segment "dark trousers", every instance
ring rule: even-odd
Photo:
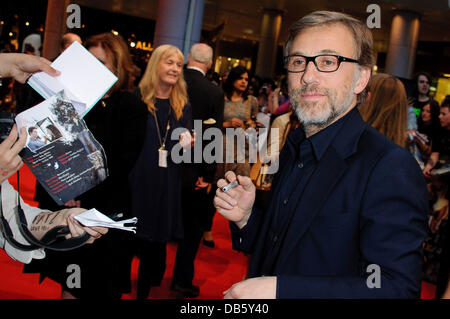
[[[166,243],[159,243],[141,239],[133,239],[134,254],[140,259],[139,265],[138,276],[137,299],[146,300],[148,296],[151,286],[159,286],[164,275],[166,267]]]
[[[191,286],[194,275],[194,263],[201,239],[205,230],[210,230],[212,225],[212,220],[215,211],[212,202],[215,191],[211,190],[208,194],[206,189],[195,190],[191,189],[183,189],[182,194],[183,223],[184,231],[184,238],[178,244],[173,276],[173,283],[186,287]],[[209,226],[209,229],[204,228]]]
[[[213,202],[217,188],[217,187],[214,183],[209,193],[205,195],[207,196],[206,203],[202,203],[204,207],[202,211],[203,213],[202,218],[203,232],[210,231],[212,230],[213,221],[215,214],[216,210],[214,206]]]

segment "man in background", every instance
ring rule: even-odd
[[[197,297],[200,289],[192,284],[194,273],[194,260],[205,228],[205,222],[211,224],[215,210],[211,203],[215,192],[211,190],[216,167],[212,164],[205,163],[202,155],[202,163],[190,164],[185,165],[183,173],[182,203],[184,231],[184,239],[179,243],[173,275],[172,290],[178,291],[185,297]],[[222,128],[224,107],[224,94],[222,89],[211,82],[206,78],[206,74],[212,65],[213,51],[211,47],[203,43],[193,44],[187,59],[188,63],[184,73],[189,98],[192,108],[192,121],[201,121],[203,131],[211,127]]]
[[[415,77],[417,91],[417,95],[414,100],[413,107],[417,117],[418,118],[424,106],[430,103],[432,99],[429,95],[430,90],[431,78],[430,74],[423,72],[419,72]]]
[[[73,42],[78,42],[81,44],[82,44],[82,40],[81,40],[80,36],[74,33],[67,33],[63,35],[61,39],[61,52],[62,52],[68,48]]]

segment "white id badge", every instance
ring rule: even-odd
[[[159,167],[167,168],[167,161],[168,151],[163,149],[160,149],[159,152]]]

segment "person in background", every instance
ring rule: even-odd
[[[439,119],[441,128],[436,135],[437,136],[434,140],[434,146],[432,147],[431,154],[426,165],[424,170],[424,174],[427,178],[431,178],[431,171],[435,168],[441,167],[443,165],[450,164],[450,100],[444,99],[440,108]]]
[[[269,165],[278,159],[281,151],[286,141],[288,134],[292,131],[298,128],[300,124],[296,114],[291,111],[278,116],[274,119],[271,125],[267,145],[267,156],[262,162],[259,158],[256,164],[252,164],[250,176],[256,188],[255,207],[263,211],[267,208],[269,201],[269,195],[274,174],[265,173],[263,161]]]
[[[436,246],[441,252],[439,258],[439,270],[437,274],[436,298],[450,297],[446,289],[450,278],[449,274],[450,268],[450,224],[448,219],[449,213],[449,187],[450,179],[448,174],[438,175],[433,175],[433,170],[438,168],[447,167],[450,163],[450,100],[444,99],[441,105],[439,118],[442,129],[433,147],[432,154],[427,164],[430,169],[428,175],[432,185],[432,190],[435,195],[433,199],[435,201],[434,206],[434,213],[430,220],[430,229],[437,237],[435,240]]]
[[[29,243],[23,236],[19,230],[17,217],[15,213],[18,205],[17,199],[19,195],[15,189],[9,184],[8,179],[22,167],[23,162],[18,154],[25,146],[27,139],[26,129],[22,127],[20,138],[15,124],[9,134],[0,144],[0,204],[1,214],[9,225],[15,240],[21,244],[28,245]],[[88,233],[92,238],[87,242],[91,244],[94,240],[107,233],[108,229],[103,227],[84,227],[73,218],[86,210],[81,208],[65,209],[54,213],[49,211],[29,206],[20,197],[20,205],[24,211],[31,232],[36,239],[40,240],[45,233],[42,229],[46,230],[56,226],[68,226],[72,237],[78,236],[84,231]],[[0,77],[6,78],[11,77],[23,84],[33,73],[42,71],[52,76],[59,75],[59,71],[52,68],[49,61],[43,58],[22,54],[7,53],[5,54],[0,54]],[[44,249],[40,249],[28,251],[21,250],[13,246],[6,240],[1,230],[0,235],[0,248],[4,250],[13,259],[24,263],[28,263],[35,259],[41,259],[45,257]],[[43,227],[38,230],[33,222],[41,219],[34,219],[39,216],[49,219],[45,216],[55,215],[59,215],[51,223],[38,225]]]
[[[259,98],[259,91],[260,87],[261,79],[260,77],[256,75],[252,75],[249,80],[248,91],[248,95],[251,95],[257,97],[255,98]]]
[[[440,109],[439,104],[435,101],[431,99],[430,103],[426,104],[423,108],[420,116],[417,121],[417,130],[410,131],[413,135],[413,141],[420,151],[421,156],[424,163],[427,163],[432,153],[434,143],[436,149],[437,140],[439,136],[442,129],[441,128],[439,119]],[[419,136],[416,132],[420,133],[422,137],[425,137],[428,141],[428,142]]]
[[[229,74],[226,82],[224,86],[225,97],[225,101],[223,122],[223,126],[225,133],[227,128],[233,128],[243,134],[247,128],[255,125],[255,121],[258,110],[258,101],[254,96],[248,95],[248,82],[249,78],[248,71],[243,67],[239,66],[232,69]],[[249,176],[250,172],[249,153],[249,146],[247,141],[245,145],[239,145],[234,136],[224,134],[223,141],[223,148],[224,162],[217,164],[216,176],[222,176],[226,171],[231,170],[241,175]],[[233,143],[232,139],[234,139],[234,159],[226,153],[227,143],[231,145]]]
[[[290,104],[288,93],[287,83],[287,79],[288,78],[284,77],[281,82],[281,87],[274,90],[270,95],[268,101],[268,109],[270,114],[277,116],[289,112],[292,108]]]
[[[132,192],[132,214],[140,220],[137,232],[130,244],[130,249],[140,260],[138,275],[138,284],[137,299],[147,299],[151,286],[159,286],[163,277],[166,267],[166,247],[168,240],[183,239],[183,230],[181,197],[182,177],[182,165],[174,163],[171,156],[172,150],[179,141],[182,147],[189,147],[193,141],[190,132],[192,128],[192,110],[188,100],[186,85],[183,75],[184,56],[179,49],[171,45],[161,45],[154,50],[147,66],[136,93],[147,106],[146,119],[145,141],[142,150],[129,178]],[[178,141],[171,138],[172,134],[176,129],[183,130]]]
[[[416,94],[417,94],[414,98],[413,103],[413,107],[416,114],[417,120],[420,116],[420,114],[424,106],[429,103],[433,99],[429,95],[430,92],[431,78],[430,74],[426,72],[420,72],[415,75]]]
[[[363,120],[389,139],[401,147],[406,148],[406,142],[405,133],[407,130],[407,101],[406,92],[401,81],[395,77],[387,74],[377,74],[372,76],[368,85],[368,97],[365,103],[358,107],[360,113]]]
[[[209,241],[213,243],[210,231],[215,210],[212,205],[215,189],[211,186],[215,173],[215,163],[207,164],[202,157],[202,163],[194,162],[194,156],[191,156],[191,164],[185,164],[183,168],[183,186],[181,196],[183,214],[184,236],[178,245],[171,288],[186,297],[197,297],[200,289],[192,284],[194,276],[194,262],[203,232],[209,230]],[[187,66],[183,73],[187,86],[187,91],[192,109],[192,119],[201,123],[203,133],[209,127],[222,128],[224,105],[224,95],[223,90],[209,81],[205,76],[212,65],[213,51],[211,47],[203,43],[193,44],[187,59]],[[215,123],[207,125],[208,121]],[[204,136],[199,131],[197,135]]]
[[[269,111],[269,98],[272,94],[275,89],[276,89],[276,85],[274,81],[270,78],[265,78],[262,80],[262,84],[259,90],[258,101],[259,107],[259,111],[264,113],[268,113]]]
[[[133,66],[127,45],[121,37],[110,32],[90,36],[85,43],[86,49],[108,68],[118,79],[108,92],[100,99],[84,117],[85,123],[96,139],[103,147],[107,160],[108,176],[103,182],[78,197],[79,205],[86,208],[95,208],[102,213],[114,219],[121,213],[121,219],[131,218],[131,192],[128,181],[128,176],[135,164],[144,144],[147,110],[145,104],[133,94],[134,89],[132,72]],[[110,230],[110,236],[98,241],[93,245],[62,254],[52,254],[51,261],[46,261],[44,265],[39,264],[27,266],[24,272],[41,272],[41,279],[47,276],[62,285],[62,298],[74,298],[91,299],[101,297],[119,299],[123,292],[128,292],[131,288],[129,275],[130,271],[128,260],[130,258],[129,247],[125,245],[130,234],[119,230]],[[71,264],[76,264],[80,266],[83,274],[81,278],[81,288],[68,287],[67,282],[67,267]]]
[[[227,70],[221,75],[220,80],[221,80],[220,84],[221,88],[224,88],[224,86],[227,80],[228,76],[230,72],[230,70]]]
[[[65,51],[73,42],[78,42],[81,44],[82,44],[82,40],[80,36],[74,33],[69,33],[66,33],[62,36],[60,44],[61,52]]]

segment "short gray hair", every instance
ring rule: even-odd
[[[202,43],[197,43],[192,46],[189,54],[191,59],[198,62],[206,64],[212,62],[213,56],[213,50],[209,45]]]
[[[356,58],[359,62],[359,65],[372,69],[374,64],[373,49],[373,39],[371,31],[365,24],[349,15],[344,13],[329,11],[315,11],[305,16],[293,24],[289,30],[289,37],[285,46],[285,56],[289,55],[292,43],[295,37],[301,32],[306,29],[316,27],[325,26],[333,24],[344,24],[352,33],[354,38],[356,50]]]

